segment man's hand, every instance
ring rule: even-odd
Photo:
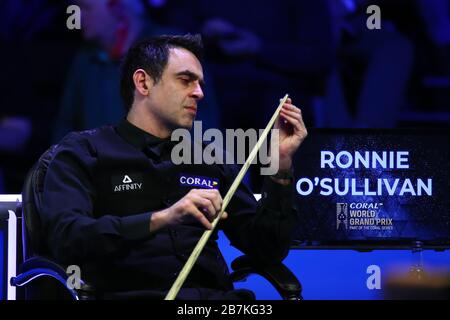
[[[281,110],[280,115],[275,123],[274,129],[279,129],[279,170],[281,171],[290,169],[292,165],[292,157],[307,135],[307,130],[303,121],[301,110],[292,104],[291,98],[288,98]]]
[[[152,232],[164,227],[177,225],[182,223],[191,217],[193,217],[201,223],[207,229],[212,229],[212,222],[218,215],[222,207],[222,198],[218,190],[214,189],[193,189],[177,202],[168,208],[153,214],[150,223],[150,231]],[[227,214],[225,211],[221,218],[223,219],[227,218]]]

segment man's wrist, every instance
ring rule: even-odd
[[[279,170],[276,174],[271,176],[272,180],[273,180],[278,183],[283,185],[287,185],[291,184],[294,180],[294,176],[292,167],[291,166],[288,170],[282,169],[284,170]]]
[[[159,211],[152,214],[151,217],[149,224],[149,228],[151,233],[155,232],[163,228],[167,225],[167,210],[165,209],[160,211]]]
[[[292,157],[288,156],[282,157],[284,156],[280,156],[280,158],[278,162],[278,171],[286,171],[291,170],[292,166]]]

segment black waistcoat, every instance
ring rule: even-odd
[[[94,216],[99,217],[105,215],[125,216],[147,212],[154,212],[168,207],[180,199],[193,188],[202,187],[202,181],[206,188],[214,180],[217,184],[223,197],[227,183],[221,165],[174,165],[170,159],[170,154],[173,143],[169,141],[151,141],[148,145],[140,146],[132,141],[127,141],[127,136],[122,134],[119,128],[113,127],[104,127],[86,136],[95,153],[97,161],[93,176],[96,193],[94,201]],[[170,287],[205,230],[200,223],[193,221],[185,224],[160,230],[146,240],[134,242],[122,256],[111,261],[105,261],[104,265],[94,267],[96,277],[100,277],[99,285],[108,290],[119,290],[132,288],[137,289],[147,289],[151,288],[166,289]],[[211,237],[185,283],[185,287],[198,286],[228,290],[233,286],[228,278],[228,269],[216,243],[217,231]]]

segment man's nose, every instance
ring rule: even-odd
[[[204,98],[204,94],[201,86],[198,82],[193,92],[192,93],[192,97],[198,100],[200,100]]]

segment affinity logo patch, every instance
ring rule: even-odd
[[[122,175],[117,175],[112,177],[112,185],[113,191],[114,193],[128,191],[138,191],[143,190],[143,178],[141,174],[124,174]]]

